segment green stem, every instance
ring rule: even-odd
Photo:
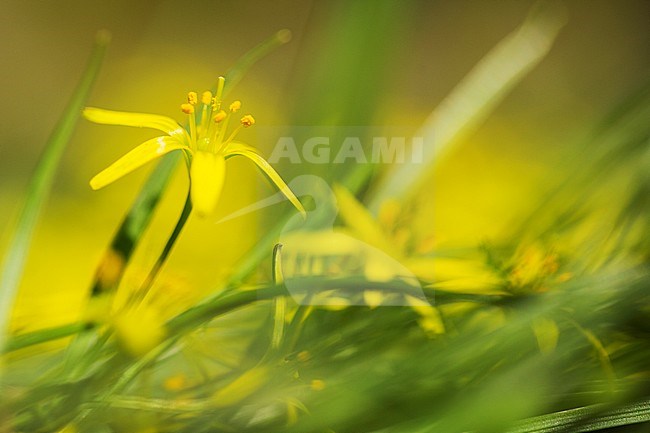
[[[216,317],[257,301],[271,299],[277,296],[287,295],[286,289],[282,286],[268,284],[249,289],[242,289],[240,286],[229,286],[225,291],[189,309],[169,320],[166,325],[171,334],[184,332],[200,325]],[[96,326],[95,324],[78,322],[56,327],[30,332],[10,338],[5,347],[5,353],[25,348],[30,346],[55,340],[73,335]],[[489,305],[497,305],[511,298],[500,295],[481,295],[447,292],[436,290],[430,293],[429,289],[425,289],[425,293],[429,295],[435,295],[436,304],[445,304],[459,302],[472,302]],[[311,284],[317,288],[328,287],[323,283],[319,283],[317,278],[312,278],[307,284]],[[339,279],[336,283],[328,283],[338,287],[351,285]],[[376,287],[388,289],[389,284],[385,283]],[[364,282],[357,280],[355,284],[361,284]],[[241,290],[234,290],[237,287]]]
[[[168,321],[166,327],[173,333],[182,333],[215,317],[225,314],[238,308],[252,303],[258,300],[270,299],[281,294],[287,294],[284,290],[273,285],[264,285],[251,290],[246,290],[238,292],[232,292],[227,295],[214,298],[189,309]],[[91,323],[76,322],[62,326],[44,329],[27,333],[10,338],[4,349],[4,354],[38,344],[53,341],[74,335],[84,330],[94,328],[97,324]]]
[[[284,334],[286,310],[287,299],[283,296],[277,296],[274,302],[274,325],[270,350],[277,350],[280,348]],[[273,281],[276,286],[282,286],[284,282],[283,272],[282,274],[281,254],[282,244],[277,243],[275,246],[273,252],[273,267],[272,265]]]
[[[9,338],[3,350],[3,353],[7,353],[21,349],[38,344],[53,341],[74,335],[84,330],[93,326],[94,325],[78,322],[27,333]]]
[[[283,287],[272,285],[265,285],[252,289],[245,289],[231,292],[223,296],[216,297],[195,306],[185,311],[167,322],[166,327],[171,335],[183,333],[193,329],[216,317],[241,307],[252,303],[261,300],[271,299],[275,297],[286,293]]]
[[[159,202],[180,159],[178,153],[171,153],[163,157],[145,183],[113,238],[109,247],[105,253],[102,261],[96,272],[95,278],[92,284],[91,297],[97,297],[112,290],[119,285],[127,264],[140,240],[145,230],[149,225],[154,211]],[[115,266],[115,257],[119,262],[119,267],[115,275],[108,281],[102,275],[101,268]]]
[[[192,206],[190,190],[189,188],[184,206],[180,216],[166,244],[143,284],[139,292],[141,297],[145,297],[149,291],[155,279],[159,273],[162,267],[165,263],[170,253],[185,225],[192,211]]]

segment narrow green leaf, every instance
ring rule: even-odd
[[[31,180],[26,199],[18,219],[7,251],[2,264],[0,282],[0,352],[4,345],[6,332],[15,298],[20,282],[36,224],[42,207],[48,196],[61,157],[74,131],[77,122],[98,74],[105,52],[110,40],[110,34],[105,31],[100,31],[97,35],[92,53],[87,67],[69,103],[49,139]]]
[[[17,350],[38,344],[52,341],[71,336],[85,329],[87,325],[80,322],[75,322],[60,326],[27,333],[8,339],[4,347],[4,353],[8,353]]]
[[[524,421],[516,428],[509,432],[514,433],[556,433],[569,431],[574,432],[591,432],[650,421],[650,401],[647,400],[605,412],[603,412],[603,405],[597,405],[567,410],[537,417]]]
[[[225,77],[225,83],[226,93],[236,86],[250,68],[257,62],[278,47],[290,41],[292,35],[290,30],[286,29],[282,29],[244,54],[228,72]],[[216,85],[213,89],[216,90]]]
[[[376,213],[381,203],[388,198],[399,198],[410,192],[423,181],[440,159],[452,146],[465,138],[477,128],[505,97],[550,51],[555,39],[566,20],[564,10],[548,5],[544,8],[534,10],[522,25],[498,43],[490,52],[486,54],[430,115],[415,136],[424,138],[423,160],[395,166],[378,187],[370,202],[370,209]]]

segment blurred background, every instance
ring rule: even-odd
[[[66,0],[56,1],[2,1],[0,21],[0,75],[2,127],[0,145],[0,224],[6,244],[6,227],[15,216],[37,158],[82,73],[96,30],[108,29],[114,37],[89,105],[108,109],[156,113],[182,120],[178,107],[189,90],[201,91],[210,87],[242,54],[283,27],[292,30],[293,40],[256,64],[229,96],[243,101],[243,111],[254,114],[259,125],[399,125],[415,131],[444,97],[497,42],[520,25],[536,2],[528,1],[272,1],[97,1]],[[565,154],[564,144],[577,139],[615,104],[634,93],[647,80],[650,58],[647,1],[562,1],[568,21],[547,57],[513,90],[475,134],[457,145],[435,175],[435,193],[419,192],[418,226],[428,226],[435,212],[438,240],[449,245],[497,236],[552,176]],[[92,192],[87,180],[134,146],[153,136],[150,131],[95,125],[82,119],[66,154],[34,241],[15,313],[15,328],[24,330],[68,322],[78,315],[99,258],[151,167],[144,168],[100,191]],[[231,160],[218,214],[207,220],[192,219],[163,274],[192,299],[197,296],[196,286],[208,291],[257,240],[269,223],[261,213],[214,225],[221,216],[274,192],[246,161]],[[161,247],[179,212],[187,183],[180,169],[124,282],[141,279]],[[306,166],[278,168],[288,178],[318,168]],[[259,143],[253,134],[241,136],[268,156],[272,143]]]

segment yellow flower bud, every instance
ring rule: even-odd
[[[196,92],[189,92],[187,98],[187,102],[192,105],[196,105],[198,101],[198,96]]]
[[[241,101],[237,100],[230,104],[229,108],[231,112],[235,113],[236,112],[241,109]]]
[[[252,115],[248,114],[250,115],[246,115],[241,118],[241,124],[245,127],[249,127],[255,124],[255,120]]]

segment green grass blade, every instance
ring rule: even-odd
[[[286,29],[282,29],[267,39],[250,50],[245,54],[239,58],[235,65],[229,70],[225,76],[225,92],[227,93],[235,87],[243,77],[248,70],[257,62],[278,47],[290,41],[291,37],[291,32]]]
[[[520,426],[510,431],[512,433],[554,433],[571,431],[572,432],[591,432],[645,422],[650,422],[650,401],[647,400],[607,412],[602,412],[602,405],[578,408],[541,416],[522,422]]]
[[[22,334],[8,339],[4,347],[4,353],[9,353],[21,349],[42,343],[48,342],[71,336],[80,332],[86,328],[86,324],[79,322],[75,322],[60,326]]]
[[[20,214],[11,240],[3,261],[0,282],[0,350],[4,346],[5,334],[11,315],[11,311],[24,268],[34,230],[40,214],[41,209],[50,191],[59,162],[67,144],[73,133],[83,107],[97,77],[110,37],[107,32],[103,31],[98,33],[88,65],[68,105],[48,141],[30,183],[26,199]]]
[[[425,146],[422,162],[413,162],[396,166],[377,188],[370,202],[370,207],[373,212],[377,212],[380,203],[389,198],[399,198],[410,193],[421,183],[444,153],[475,130],[514,87],[546,56],[565,21],[564,11],[548,6],[548,9],[534,11],[521,26],[498,43],[465,77],[430,115],[415,136],[424,138]]]
[[[291,125],[328,125],[334,112],[346,125],[372,125],[379,106],[380,92],[390,81],[390,75],[382,66],[391,61],[397,46],[394,42],[406,27],[410,16],[408,10],[402,7],[399,2],[380,1],[376,2],[338,2],[336,7],[337,13],[327,18],[327,24],[318,36],[324,41],[315,55],[311,54],[303,58],[304,64],[298,68],[305,71],[297,78],[301,104],[292,115]],[[282,229],[294,211],[289,214],[283,214],[272,227],[265,227],[266,231],[249,251],[241,259],[226,284],[231,286],[239,284],[251,275],[263,260],[268,259]],[[373,164],[323,164],[323,166],[310,165],[310,174],[329,180],[335,179],[356,194],[366,183],[372,174]],[[288,179],[298,175],[297,166],[285,164],[278,170]],[[375,71],[371,74],[350,74],[350,71],[359,70]],[[327,9],[320,5],[312,12],[316,15],[323,13]],[[332,142],[341,142],[343,137],[330,137]],[[288,131],[288,135],[293,135],[293,131]]]

